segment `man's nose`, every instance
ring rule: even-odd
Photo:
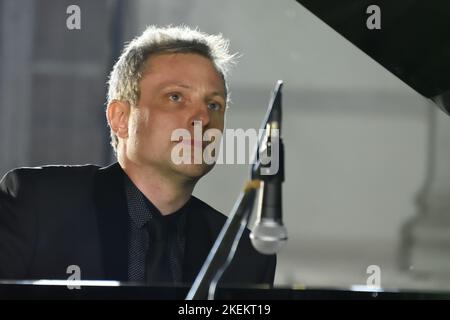
[[[190,119],[190,123],[193,127],[196,121],[200,121],[203,127],[205,127],[209,125],[210,121],[210,116],[208,106],[208,104],[204,102],[199,102],[194,105],[196,106],[193,106],[194,111]]]

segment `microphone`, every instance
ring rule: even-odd
[[[284,145],[281,136],[281,115],[282,95],[281,91],[283,82],[279,80],[274,91],[269,107],[268,111],[262,126],[265,130],[264,136],[260,137],[258,154],[259,158],[255,164],[252,171],[252,178],[261,180],[261,184],[258,203],[256,224],[250,235],[251,242],[256,250],[261,253],[268,255],[277,253],[287,241],[287,230],[282,221],[282,184],[284,181]],[[266,157],[270,153],[270,162],[264,159],[264,152]]]

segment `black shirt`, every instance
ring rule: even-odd
[[[182,282],[183,275],[182,275],[185,245],[186,213],[190,200],[181,208],[172,214],[164,215],[146,198],[125,174],[125,188],[126,192],[129,216],[129,246],[128,269],[128,277],[129,281],[144,281],[150,284],[172,284]]]

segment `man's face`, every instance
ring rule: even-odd
[[[179,142],[171,140],[172,132],[177,129],[187,129],[194,140],[194,121],[201,121],[203,132],[212,128],[223,131],[225,110],[226,104],[224,82],[209,59],[197,54],[182,54],[161,54],[150,57],[147,62],[145,72],[139,84],[140,90],[140,96],[136,107],[132,107],[128,123],[128,135],[126,151],[128,157],[139,166],[155,169],[167,177],[181,177],[189,179],[198,179],[212,169],[213,165],[201,164],[175,164],[171,158],[172,148]],[[206,144],[200,145],[192,141],[192,155],[195,148],[204,148]]]

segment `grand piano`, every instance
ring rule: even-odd
[[[13,281],[1,280],[0,285],[0,300],[14,300],[18,299],[35,300],[53,300],[57,299],[70,300],[106,300],[184,300],[188,294],[191,286],[179,286],[175,287],[163,286],[148,286],[138,283],[107,281],[89,281],[53,280],[21,281]],[[246,286],[222,286],[217,289],[213,300],[250,300],[254,301],[285,300],[446,300],[450,299],[450,292],[427,290],[422,291],[404,290],[385,290],[378,288],[363,286],[325,288],[315,287],[288,286],[271,288],[259,286],[250,287]]]

